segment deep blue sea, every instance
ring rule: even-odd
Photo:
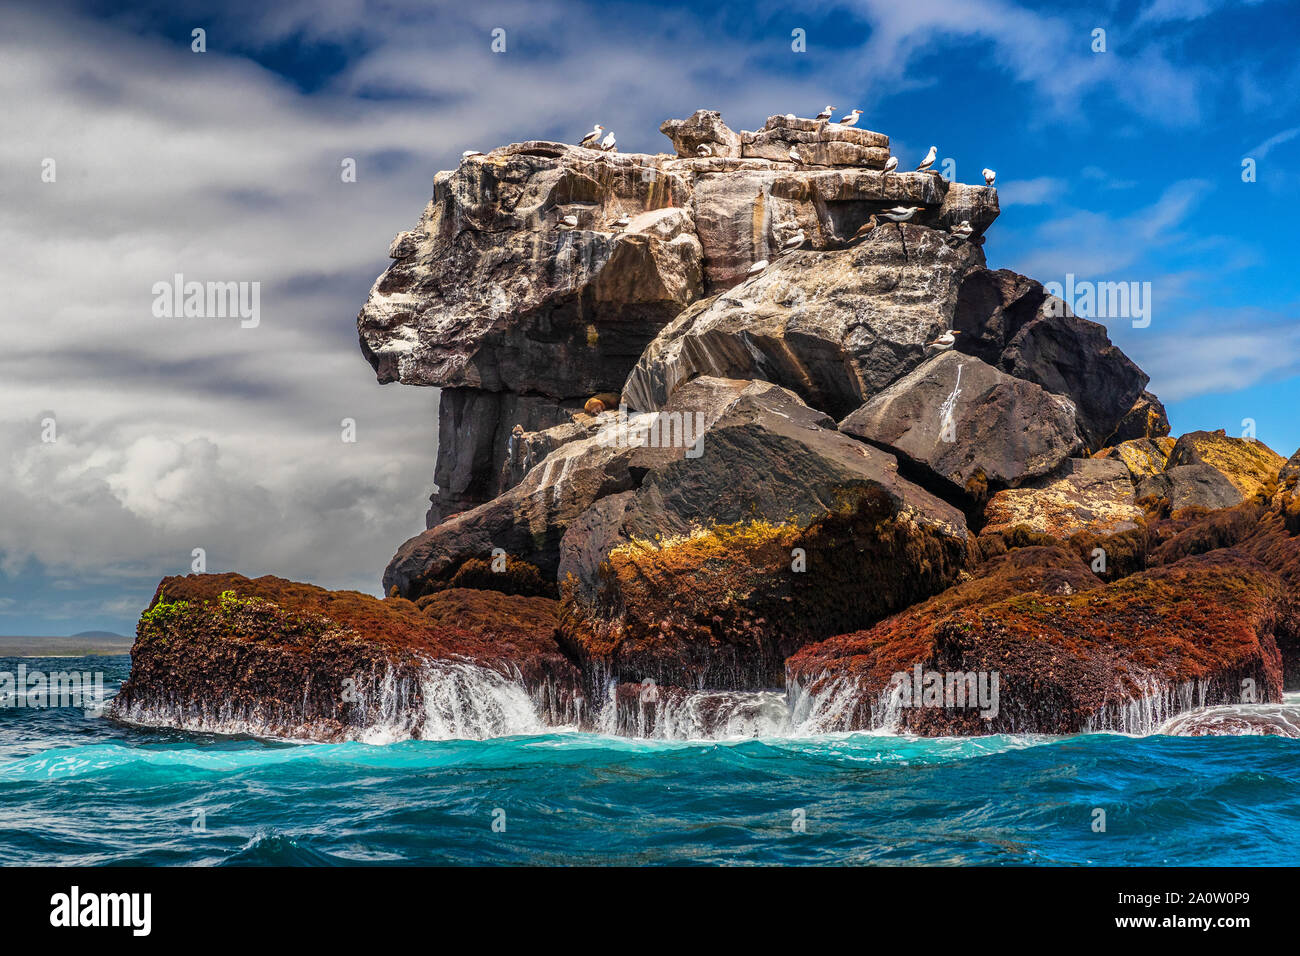
[[[1300,741],[1279,737],[995,737],[931,740],[863,734],[725,742],[645,741],[566,732],[480,741],[304,744],[128,728],[77,709],[0,708],[0,864],[335,865],[378,864],[831,864],[1256,865],[1295,864],[1300,850]],[[30,670],[104,670],[109,695],[128,674],[129,657],[22,659]],[[1093,831],[1096,809],[1105,810],[1105,832]],[[14,671],[20,661],[7,657],[0,669]]]

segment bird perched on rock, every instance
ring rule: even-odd
[[[937,146],[931,146],[926,156],[917,168],[918,171],[923,171],[929,169],[933,164],[936,158],[937,152]]]
[[[600,144],[600,148],[605,151],[616,151],[616,139],[614,134],[612,131],[608,133]]]
[[[604,129],[600,124],[596,124],[590,132],[580,141],[579,145],[585,147],[593,147],[599,140]]]
[[[712,147],[706,144],[700,144],[696,150],[697,155],[704,157],[708,157],[713,155]]]
[[[792,146],[789,150],[788,154],[791,161],[797,164],[803,165],[803,159],[797,148]]]
[[[577,227],[578,223],[578,219],[576,215],[564,215],[561,220],[561,224],[566,227],[571,229]]]
[[[920,208],[916,206],[908,207],[899,206],[885,211],[880,216],[894,222],[904,222],[910,220]]]
[[[935,349],[939,351],[943,351],[951,349],[955,343],[955,335],[960,334],[960,330],[950,330],[944,332],[937,338],[931,342],[926,343],[926,347]]]
[[[817,120],[825,120],[829,121],[832,117],[835,109],[834,105],[827,105],[816,117]]]
[[[784,253],[793,251],[803,245],[806,240],[806,236],[801,228],[782,244],[782,252]]]
[[[955,236],[962,239],[969,239],[974,230],[969,220],[962,220],[961,222],[950,227],[950,232]]]
[[[630,217],[626,214],[622,214],[614,223],[614,225],[620,228],[624,228],[628,226],[630,222]]]
[[[481,151],[475,150],[467,150],[462,153],[462,158],[469,158],[475,156],[479,156],[484,155]]]
[[[898,166],[898,156],[890,156],[885,164],[883,172],[891,172],[896,170]]]
[[[875,215],[871,215],[857,230],[850,241],[856,241],[868,235],[878,226],[879,222]]]
[[[853,126],[857,123],[862,111],[861,109],[853,109],[850,113],[839,120],[839,124],[845,126]]]
[[[769,264],[767,260],[759,260],[752,265],[747,271],[747,275],[752,276],[761,272],[767,268]]]
[[[987,186],[993,186],[996,179],[996,171],[986,168],[982,171]]]

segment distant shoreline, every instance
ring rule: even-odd
[[[114,656],[129,653],[134,642],[133,638],[115,635],[102,637],[56,636],[0,636],[0,657],[59,657]]]

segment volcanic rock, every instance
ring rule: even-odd
[[[763,168],[698,175],[695,181],[693,209],[697,233],[705,250],[704,273],[707,294],[725,291],[746,280],[749,268],[759,261],[773,261],[782,253],[784,242],[802,230],[807,249],[836,249],[848,243],[872,214],[899,205],[933,208],[935,217],[950,187],[942,178],[922,173],[886,173],[874,170],[798,168],[788,164],[764,163]],[[927,214],[918,212],[918,222]]]
[[[706,146],[714,157],[741,157],[741,137],[725,125],[719,112],[700,109],[686,120],[670,119],[661,124],[660,131],[671,139],[678,157],[698,157],[700,145]]]
[[[701,247],[691,227],[689,181],[646,156],[608,153],[553,143],[522,143],[463,160],[457,170],[435,176],[434,195],[412,234],[393,249],[402,254],[376,282],[357,320],[362,347],[382,382],[474,388],[570,398],[619,387],[626,371],[655,332],[700,294]],[[621,229],[615,221],[624,214],[637,218]],[[561,221],[568,214],[578,219],[571,229]],[[675,226],[665,233],[665,214]]]
[[[889,156],[889,140],[887,136],[868,130],[845,126],[820,120],[779,115],[770,117],[761,130],[741,133],[741,154],[747,157],[789,162],[789,150],[796,147],[804,165],[833,166],[862,166],[882,170]]]
[[[563,401],[512,392],[493,392],[463,388],[443,388],[439,400],[438,454],[434,475],[436,489],[430,498],[431,506],[426,519],[426,527],[433,527],[449,516],[489,500],[519,480],[526,461],[529,467],[544,442],[538,441],[533,456],[513,442],[515,426],[530,434],[547,434],[546,445],[551,443],[551,428],[562,428],[573,423],[573,416],[580,406],[579,399]]]
[[[1051,549],[1021,549],[990,562],[974,579],[872,627],[807,647],[792,657],[787,670],[799,707],[823,731],[881,728],[924,735],[1007,733],[1074,733],[1102,730],[1149,734],[1168,718],[1194,708],[1240,702],[1248,686],[1261,702],[1279,702],[1283,691],[1281,658],[1273,631],[1282,591],[1275,577],[1221,555],[1197,556],[1099,587],[1076,557]],[[977,708],[969,696],[901,694],[900,687],[922,685],[928,673],[955,689],[969,675],[998,690],[989,707]],[[1040,581],[1025,573],[1036,562]]]
[[[951,484],[957,491],[966,491],[973,481],[1005,488],[1053,471],[1082,445],[1075,427],[1076,409],[1071,401],[1024,380],[1013,378],[973,357],[948,350],[930,359],[879,393],[840,423],[840,430],[883,447],[926,469],[928,473]]]
[[[205,731],[248,733],[322,740],[367,739],[374,737],[482,736],[520,731],[492,709],[491,691],[508,701],[512,695],[551,723],[578,718],[577,671],[558,649],[555,638],[555,602],[493,594],[490,601],[466,590],[440,595],[428,614],[404,599],[381,600],[355,592],[331,591],[270,576],[253,579],[229,573],[164,578],[139,623],[129,679],[111,705],[111,716],[130,722]],[[454,697],[475,691],[479,698],[468,705]]]
[[[1072,398],[1078,410],[1079,431],[1090,449],[1101,449],[1142,396],[1149,377],[1111,343],[1104,326],[1072,315],[1063,301],[1047,294],[1041,284],[1006,270],[973,272],[961,285],[952,327],[961,332],[955,348],[973,355],[1011,375],[1037,383],[1052,392]]]
[[[1122,462],[1100,459],[1069,459],[1062,473],[1035,480],[1020,487],[1000,491],[991,497],[984,511],[985,524],[980,533],[1002,532],[1021,525],[1033,531],[1064,539],[1078,532],[1113,533],[1136,527],[1144,512],[1137,504],[1128,470]]]
[[[1144,391],[1127,414],[1123,417],[1113,433],[1107,440],[1110,444],[1119,444],[1127,441],[1145,438],[1157,439],[1168,436],[1171,430],[1166,411],[1163,405],[1156,396],[1148,391]]]
[[[1101,450],[1093,455],[1094,458],[1114,460],[1122,462],[1128,469],[1132,480],[1136,483],[1143,479],[1162,472],[1165,468],[1175,443],[1174,439],[1167,437],[1159,438],[1134,438]]]
[[[885,489],[896,509],[906,506],[916,512],[921,523],[942,528],[942,534],[965,540],[962,514],[898,477],[894,458],[835,432],[833,420],[804,406],[791,393],[767,383],[719,380],[705,377],[681,388],[663,412],[624,420],[605,412],[595,435],[560,445],[516,486],[486,504],[456,516],[404,544],[385,573],[384,588],[412,598],[446,587],[468,561],[487,561],[498,548],[521,567],[537,568],[543,581],[556,582],[565,530],[595,503],[608,496],[638,490],[639,518],[623,529],[638,539],[687,534],[703,522],[731,523],[765,517],[779,523],[828,514],[843,503],[856,501],[860,487]]]
[[[1196,431],[1187,433],[1179,438],[1170,454],[1169,466],[1205,464],[1217,469],[1233,484],[1244,497],[1252,497],[1275,483],[1286,460],[1258,440],[1230,437],[1221,429],[1216,431]]]
[[[927,343],[948,328],[962,277],[984,264],[981,250],[970,243],[952,244],[941,232],[908,224],[880,227],[851,249],[820,253],[800,251],[789,254],[738,287],[689,308],[650,344],[623,388],[629,406],[645,411],[663,407],[677,386],[698,375],[769,380],[792,390],[814,407],[841,418],[923,362]]]
[[[1136,494],[1139,499],[1149,498],[1167,500],[1171,511],[1176,512],[1192,507],[1209,510],[1230,507],[1241,502],[1244,497],[1238,487],[1221,472],[1208,464],[1200,463],[1172,466],[1161,472],[1145,478],[1138,483]]]

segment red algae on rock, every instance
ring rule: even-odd
[[[1282,698],[1282,660],[1273,632],[1283,611],[1284,590],[1275,576],[1261,568],[1244,567],[1231,556],[1194,556],[1104,585],[1075,556],[1056,548],[1028,548],[997,557],[977,570],[975,578],[864,631],[847,634],[804,648],[788,661],[788,678],[828,729],[857,729],[891,723],[900,730],[927,735],[1021,732],[1066,733],[1103,729],[1149,732],[1164,718],[1193,707],[1253,700],[1272,703]],[[918,666],[926,673],[996,675],[997,698],[991,714],[987,708],[890,704],[894,674],[911,675]]]
[[[400,736],[421,736],[449,702],[425,700],[430,679],[478,680],[490,688],[517,685],[539,712],[561,721],[575,705],[576,671],[555,645],[555,602],[459,590],[436,595],[422,608],[401,598],[379,599],[353,591],[334,591],[270,576],[253,579],[231,573],[164,578],[138,627],[130,677],[113,703],[113,716],[132,722],[327,740],[358,738],[377,731]]]

